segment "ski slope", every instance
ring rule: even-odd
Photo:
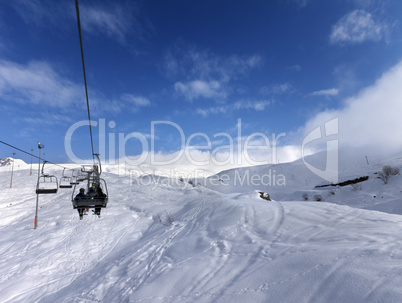
[[[10,171],[7,167],[0,168],[0,302],[231,302],[402,302],[402,221],[401,176],[393,176],[385,186],[380,179],[371,178],[357,191],[351,187],[314,189],[315,180],[296,162],[283,165],[282,172],[290,178],[287,186],[258,188],[270,193],[274,201],[267,201],[260,198],[255,186],[212,185],[207,182],[193,187],[186,182],[154,176],[144,176],[135,180],[108,173],[102,175],[108,183],[110,202],[100,218],[89,213],[81,222],[71,203],[71,189],[60,189],[56,195],[40,195],[39,200],[39,228],[33,229],[36,198],[35,192],[36,176],[29,176],[29,166],[14,171],[13,187],[9,189]],[[342,177],[373,173],[384,164],[380,160],[371,166],[355,164],[342,171]],[[325,201],[301,201],[302,192],[321,193]],[[400,166],[399,157],[385,160],[387,164]],[[268,167],[253,167],[253,172],[264,174]],[[51,173],[61,175],[61,170],[49,168]],[[291,171],[298,176],[291,178]]]

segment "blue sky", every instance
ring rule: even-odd
[[[323,0],[177,1],[106,1],[80,0],[80,8],[91,117],[98,124],[93,126],[95,151],[100,151],[105,159],[143,154],[145,145],[140,137],[160,155],[174,154],[184,148],[180,131],[189,145],[205,147],[208,140],[212,142],[209,150],[231,143],[229,138],[219,134],[224,133],[233,137],[235,143],[257,133],[270,137],[284,134],[277,143],[282,147],[282,161],[292,160],[300,153],[298,148],[308,132],[333,118],[339,118],[339,141],[341,145],[373,145],[382,149],[398,149],[402,145],[394,136],[399,134],[400,92],[402,45],[402,2],[395,0]],[[74,1],[20,0],[0,2],[0,76],[1,140],[28,151],[40,140],[49,161],[70,162],[64,138],[71,137],[71,150],[79,159],[91,159],[91,150],[88,127],[81,126],[69,137],[69,130],[87,117],[83,75]],[[5,146],[0,146],[1,157],[10,156],[13,150]],[[249,142],[261,142],[261,135],[253,138]]]

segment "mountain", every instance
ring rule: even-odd
[[[13,162],[13,159],[11,158],[4,158],[0,159],[0,167],[7,166],[11,166]]]
[[[0,159],[0,167],[12,166],[12,165],[14,161],[14,166],[25,166],[27,165],[24,161],[19,159],[15,159],[8,157],[9,158],[4,158]]]

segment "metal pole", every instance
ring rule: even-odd
[[[12,168],[11,177],[10,184],[10,188],[12,188],[12,184],[13,174],[14,163],[15,161],[14,162],[15,154],[17,153],[13,152],[13,159]]]
[[[33,149],[31,149],[31,162],[30,171],[30,175],[32,175],[32,157]]]
[[[44,145],[40,144],[40,142],[38,142],[39,155],[38,172],[38,181],[37,185],[39,184],[40,172],[41,153],[41,149],[44,148]],[[38,226],[38,202],[39,194],[37,194],[36,205],[36,209],[34,223],[34,228],[35,230]]]

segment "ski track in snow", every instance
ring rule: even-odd
[[[71,190],[62,190],[56,195],[43,195],[39,197],[39,229],[33,230],[36,197],[33,193],[36,179],[22,170],[16,173],[14,189],[9,189],[1,171],[0,222],[1,237],[0,242],[0,302],[252,302],[389,302],[402,300],[402,237],[400,232],[402,225],[400,216],[323,202],[263,201],[252,191],[242,193],[224,194],[201,187],[188,187],[150,183],[146,185],[130,184],[128,179],[106,174],[110,197],[108,208],[102,210],[101,218],[89,214],[80,222],[77,211],[71,207]],[[395,200],[396,196],[390,193],[388,198]]]

